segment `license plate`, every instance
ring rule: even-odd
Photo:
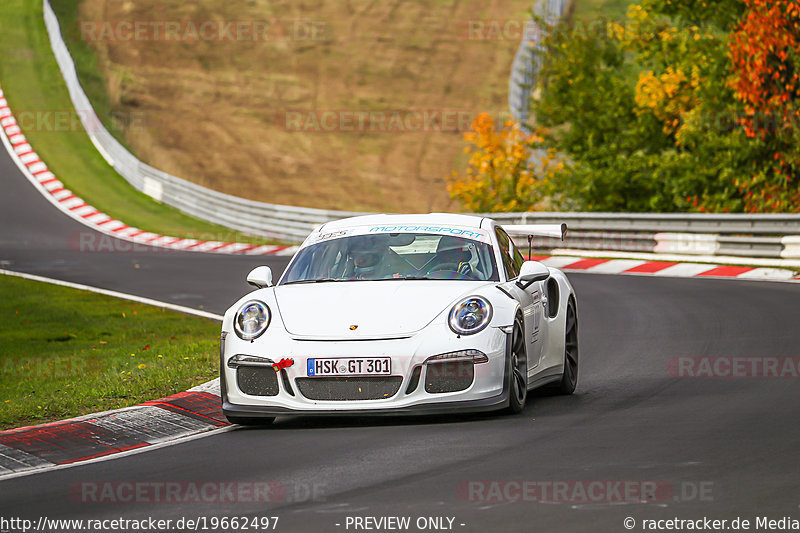
[[[391,358],[387,357],[367,357],[365,358],[311,358],[307,360],[307,376],[311,377],[328,376],[347,376],[370,375],[391,375]]]

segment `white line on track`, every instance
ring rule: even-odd
[[[101,294],[117,298],[129,300],[144,304],[168,309],[186,314],[202,317],[222,322],[223,316],[187,307],[129,294],[56,279],[8,270],[0,269],[0,274],[67,287]]]

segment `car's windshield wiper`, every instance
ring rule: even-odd
[[[409,280],[430,280],[435,279],[425,276],[399,276],[401,277],[383,278],[376,281],[388,281]]]
[[[296,284],[312,283],[331,282],[335,282],[346,281],[348,280],[329,278],[319,278],[317,279],[312,279],[302,280],[290,281],[283,283],[283,285]]]

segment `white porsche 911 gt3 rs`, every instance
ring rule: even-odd
[[[564,395],[574,392],[578,371],[577,307],[575,293],[565,274],[535,261],[525,261],[509,234],[563,237],[566,225],[501,226],[487,217],[428,213],[424,215],[369,215],[323,224],[304,241],[276,285],[268,266],[256,267],[246,280],[259,288],[236,302],[224,315],[221,340],[221,392],[224,415],[235,424],[266,424],[279,415],[356,414],[426,414],[504,409],[520,413],[531,389],[544,386]]]

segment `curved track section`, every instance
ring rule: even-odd
[[[248,270],[265,263],[280,272],[288,262],[287,257],[210,255],[190,252],[177,252],[118,239],[96,232],[58,211],[26,180],[4,149],[0,151],[0,267],[129,293],[214,312],[220,314],[226,309],[229,302],[249,290],[244,280]]]
[[[68,189],[38,156],[23,134],[5,99],[2,89],[0,89],[0,139],[22,173],[29,181],[51,204],[74,220],[102,234],[130,242],[135,245],[144,244],[168,249],[229,254],[264,255],[271,254],[292,255],[296,247],[199,240],[167,236],[148,232],[128,225],[98,210]]]
[[[740,281],[573,275],[580,312],[581,374],[577,394],[570,397],[532,397],[521,416],[455,416],[430,418],[280,419],[270,429],[239,429],[140,454],[0,482],[0,517],[95,519],[179,519],[280,516],[277,531],[353,531],[352,517],[411,517],[410,531],[418,531],[419,517],[449,517],[454,531],[625,531],[623,520],[631,516],[640,531],[642,519],[800,517],[797,463],[800,435],[797,413],[800,378],[779,365],[780,377],[748,376],[769,363],[798,365],[800,286]],[[116,251],[87,251],[77,245],[85,228],[50,207],[2,153],[0,157],[0,259],[3,267],[150,297],[220,313],[237,296],[247,291],[243,278],[251,267],[265,263],[280,271],[287,258],[220,256],[131,248],[121,241]],[[191,491],[206,483],[218,484],[208,499]],[[170,483],[178,491],[168,504],[164,487]],[[716,378],[689,376],[709,367]],[[126,483],[143,492],[139,495],[120,489]]]

